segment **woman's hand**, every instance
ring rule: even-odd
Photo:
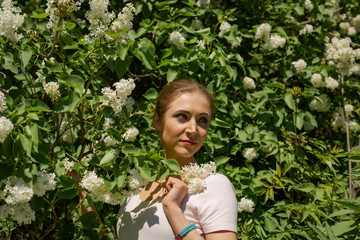
[[[167,193],[162,202],[165,213],[168,214],[168,211],[172,208],[180,208],[180,205],[182,201],[188,193],[188,189],[187,185],[183,182],[181,176],[170,176],[167,181],[165,186],[166,192]]]

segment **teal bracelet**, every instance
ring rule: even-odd
[[[187,233],[194,229],[196,229],[196,225],[193,223],[189,225],[182,230],[182,231],[175,235],[175,240],[179,240],[184,237]]]

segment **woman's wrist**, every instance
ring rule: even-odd
[[[184,214],[183,213],[179,205],[177,205],[177,203],[169,201],[166,201],[166,198],[162,203],[165,214],[170,218],[172,215],[177,216],[180,214]]]

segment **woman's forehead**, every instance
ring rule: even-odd
[[[210,103],[207,97],[203,94],[197,91],[195,92],[187,92],[180,94],[175,97],[168,103],[167,110],[174,111],[178,110],[203,112],[209,114],[210,116],[211,112],[211,108]]]

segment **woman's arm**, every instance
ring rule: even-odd
[[[191,223],[186,219],[180,207],[181,202],[187,194],[188,189],[186,184],[178,178],[170,176],[166,184],[166,188],[167,194],[164,198],[162,202],[164,211],[169,220],[174,232],[178,233]],[[236,240],[236,233],[229,231],[217,231],[205,235],[205,240]],[[187,233],[183,239],[186,240],[203,240],[200,234],[196,230],[192,230]]]
[[[206,234],[205,240],[236,240],[237,238],[236,234],[235,232],[227,231],[217,231],[219,232],[214,232]]]
[[[175,233],[179,233],[181,231],[190,224],[190,221],[186,219],[180,207],[181,202],[187,194],[188,189],[186,184],[178,178],[174,177],[169,177],[169,178],[166,184],[166,190],[167,194],[164,198],[162,202],[163,208],[166,215],[169,220],[172,227]],[[187,233],[183,239],[186,240],[204,240],[196,230],[192,230]]]

